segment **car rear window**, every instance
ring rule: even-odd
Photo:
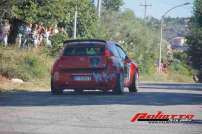
[[[84,46],[69,46],[64,49],[64,54],[62,55],[67,56],[99,56],[103,55],[104,51],[104,47],[86,46],[88,47]]]

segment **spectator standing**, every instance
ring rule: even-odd
[[[43,40],[43,37],[45,33],[45,28],[41,25],[43,24],[39,24],[37,32],[38,34],[38,42],[39,40],[38,44],[41,44]]]
[[[32,24],[30,23],[26,25],[25,32],[25,39],[23,43],[23,48],[27,47],[28,48],[29,48],[29,44],[31,40],[32,36]]]
[[[18,35],[18,47],[21,48],[22,42],[22,34],[20,32]]]
[[[53,29],[53,34],[55,34],[59,33],[59,31],[57,25],[55,25]]]
[[[5,20],[3,23],[2,28],[2,32],[4,45],[6,48],[8,44],[8,37],[10,30],[10,25],[8,20]]]
[[[52,32],[52,28],[50,27],[48,27],[45,31],[45,43],[47,46],[48,47],[52,47],[51,42],[49,38],[51,36]]]
[[[36,49],[38,47],[39,43],[39,35],[37,29],[38,31],[38,26],[36,23],[32,28],[32,35],[34,46]]]
[[[3,35],[2,28],[3,30],[3,25],[4,24],[0,23],[0,42],[3,41]]]

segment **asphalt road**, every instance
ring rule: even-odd
[[[0,134],[148,134],[202,134],[202,89],[200,86],[183,84],[159,84],[152,83],[148,84],[142,84],[138,94],[131,94],[126,91],[123,95],[114,95],[110,93],[92,92],[87,92],[80,94],[74,94],[70,92],[66,92],[64,95],[56,96],[51,95],[48,91],[22,92],[17,91],[2,93],[0,93]],[[159,111],[170,114],[185,114],[190,113],[195,115],[194,119],[195,120],[189,123],[167,124],[150,124],[147,122],[141,122],[131,123],[130,120],[135,113],[142,112],[147,112],[151,114],[157,113]]]

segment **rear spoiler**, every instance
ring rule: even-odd
[[[78,43],[89,42],[89,43],[93,42],[91,43],[95,42],[106,43],[108,42],[104,40],[94,39],[76,39],[74,40],[68,40],[64,41],[64,45],[68,44],[72,43],[71,44]]]

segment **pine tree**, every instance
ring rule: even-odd
[[[188,55],[190,56],[191,64],[196,73],[196,75],[198,78],[199,82],[202,82],[202,0],[195,0],[194,5],[194,15],[191,19],[190,28],[191,33],[189,37],[188,35],[188,40],[189,48]]]

